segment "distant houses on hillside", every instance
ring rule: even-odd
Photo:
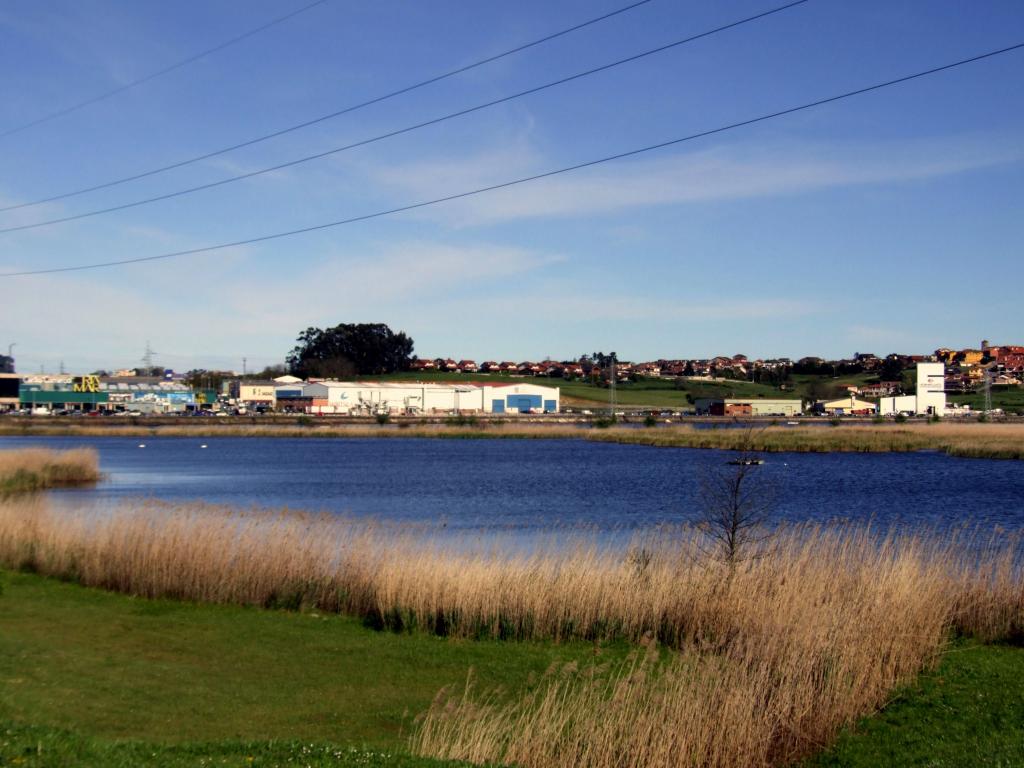
[[[793,360],[788,358],[752,359],[742,354],[704,358],[659,359],[639,362],[617,361],[613,367],[616,381],[665,378],[686,378],[716,380],[744,380],[770,384],[784,390],[790,375],[814,375],[836,377],[864,375],[875,376],[879,379],[853,387],[851,393],[863,398],[893,397],[902,393],[904,385],[901,376],[904,371],[911,371],[919,363],[943,363],[945,367],[945,389],[951,392],[973,391],[986,382],[998,386],[1012,386],[1024,383],[1024,346],[1012,345],[995,346],[985,341],[976,349],[939,348],[929,355],[911,355],[893,354],[883,357],[870,353],[855,353],[852,357],[834,360],[811,356]],[[486,360],[480,363],[469,359],[440,358],[414,359],[410,367],[412,371],[471,375],[475,374],[572,379],[610,380],[613,366],[603,365],[585,356],[577,360],[507,361]]]

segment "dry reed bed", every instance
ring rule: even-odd
[[[0,434],[50,436],[63,435],[147,437],[218,437],[347,438],[382,437],[480,439],[579,439],[660,447],[712,448],[728,450],[747,449],[764,452],[899,452],[934,450],[961,457],[1024,460],[1024,424],[941,423],[937,424],[845,424],[839,427],[812,426],[794,427],[771,426],[753,431],[732,428],[698,429],[686,425],[647,429],[629,428],[592,429],[564,424],[539,424],[491,423],[481,421],[474,425],[416,424],[383,427],[372,425],[331,425],[291,426],[275,424],[242,426],[236,425],[130,426],[29,425],[18,428],[0,428]]]
[[[587,435],[590,439],[632,444],[669,447],[735,449],[744,447],[761,452],[903,452],[935,449],[954,456],[979,458],[1024,459],[1024,424],[924,424],[907,425],[861,425],[785,427],[777,426],[751,430],[731,428],[711,429],[674,428],[641,430],[606,430]]]
[[[43,449],[25,449],[10,451],[0,451],[0,494],[37,491],[49,488],[77,485],[95,482],[100,478],[98,455],[94,449],[78,449],[62,451]]]
[[[1008,540],[983,554],[972,546],[968,555],[955,540],[877,537],[862,529],[805,529],[784,534],[771,556],[742,564],[733,571],[701,558],[691,541],[658,553],[654,574],[632,574],[633,607],[612,598],[636,630],[654,617],[640,618],[654,603],[673,652],[658,654],[653,645],[624,664],[582,669],[552,669],[534,690],[511,702],[472,689],[443,692],[422,719],[411,744],[418,753],[439,757],[544,768],[560,766],[785,766],[828,744],[844,726],[884,705],[894,692],[936,661],[951,629],[988,640],[1019,639],[1024,628],[1024,595],[1019,542]],[[602,603],[587,589],[577,595],[582,604]]]
[[[780,532],[767,555],[728,566],[706,554],[706,543],[696,531],[661,531],[628,553],[584,539],[569,548],[534,549],[530,553],[322,515],[147,503],[98,512],[55,512],[39,497],[0,502],[0,563],[142,596],[342,611],[394,628],[416,628],[455,636],[554,639],[625,637],[653,648],[622,667],[554,671],[521,701],[468,694],[441,696],[419,725],[412,746],[421,754],[531,766],[700,766],[783,765],[827,743],[842,726],[884,704],[892,692],[935,661],[951,630],[994,641],[1020,635],[1024,628],[1020,541],[1006,536],[984,547],[965,536],[879,535],[866,528],[803,527]],[[669,649],[657,660],[656,642]]]

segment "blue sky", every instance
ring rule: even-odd
[[[148,340],[168,368],[257,366],[281,361],[302,328],[347,322],[385,322],[412,335],[419,355],[513,359],[574,357],[594,349],[617,350],[622,358],[876,354],[1024,340],[1019,286],[1024,276],[1024,49],[905,85],[599,167],[443,205],[287,239],[136,266],[1,280],[0,351],[13,341],[20,370],[82,370],[138,364]],[[813,0],[785,12],[574,83],[319,161],[161,203],[54,226],[0,235],[0,273],[146,256],[290,230],[446,195],[687,135],[1024,41],[1024,6],[1019,2]],[[166,76],[0,140],[0,208],[139,172],[316,117],[600,15],[628,2],[329,2]],[[148,74],[301,6],[291,1],[136,3],[125,0],[11,0],[0,7],[1,132]],[[176,190],[360,140],[509,94],[766,10],[782,2],[653,2],[571,35],[395,99],[256,146],[113,189],[0,214],[0,228],[64,216]]]

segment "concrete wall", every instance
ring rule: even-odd
[[[802,413],[802,401],[794,399],[785,399],[771,400],[751,399],[750,402],[753,416],[795,416]]]
[[[880,398],[878,405],[878,413],[881,415],[895,415],[901,413],[917,413],[917,397],[913,395],[905,395],[903,396],[890,397]]]
[[[264,385],[240,384],[238,399],[247,403],[264,403],[272,405],[276,402],[276,393],[274,385]]]

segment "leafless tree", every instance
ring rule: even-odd
[[[711,470],[702,478],[700,488],[700,528],[706,537],[705,553],[732,567],[743,560],[761,557],[768,551],[766,546],[772,536],[771,521],[774,505],[774,489],[766,479],[759,455],[752,449],[754,433],[752,427],[732,460],[723,467]]]

